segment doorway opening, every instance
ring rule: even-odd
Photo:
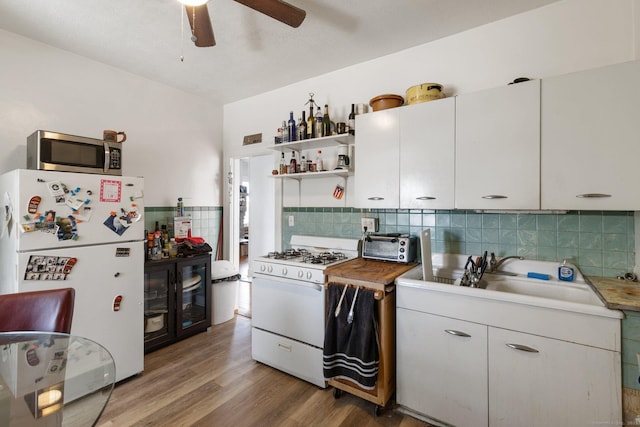
[[[238,283],[238,293],[237,297],[238,313],[246,317],[251,317],[251,279],[249,276],[249,261],[250,215],[249,211],[250,201],[250,187],[249,160],[245,158],[239,160],[238,187],[237,189],[238,193],[238,234],[239,238],[238,242],[239,268],[240,279]]]
[[[274,155],[260,155],[246,158],[230,158],[229,200],[230,224],[230,237],[229,246],[232,263],[238,267],[240,276],[237,302],[238,314],[251,317],[251,282],[252,278],[251,263],[251,258],[265,255],[269,252],[279,249],[279,236],[281,232],[280,220],[281,216],[276,206],[280,207],[280,197],[276,191],[275,179],[269,179],[274,163]]]

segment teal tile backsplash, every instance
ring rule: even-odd
[[[494,252],[499,256],[520,255],[530,259],[561,262],[564,257],[577,265],[584,274],[611,277],[634,270],[634,212],[573,211],[563,214],[478,213],[473,211],[437,211],[384,209],[376,210],[349,208],[283,208],[283,247],[287,247],[292,234],[297,234],[357,238],[361,237],[360,218],[365,217],[379,218],[379,233],[408,233],[416,236],[425,228],[431,229],[433,252],[479,255],[485,251]],[[288,227],[288,216],[294,216],[294,227]]]

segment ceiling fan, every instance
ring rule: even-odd
[[[192,39],[197,47],[204,47],[215,46],[215,39],[212,26],[207,7],[207,0],[178,0],[185,5],[192,33]],[[295,28],[299,27],[304,20],[306,15],[305,11],[281,0],[233,0],[259,12]]]

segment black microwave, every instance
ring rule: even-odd
[[[106,141],[42,130],[38,130],[27,138],[27,169],[101,174],[110,175],[122,175],[121,165],[122,159],[122,143],[115,141]]]

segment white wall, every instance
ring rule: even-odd
[[[214,105],[204,99],[32,40],[0,30],[0,51],[2,55],[0,71],[0,173],[26,166],[26,137],[39,128],[102,139],[102,130],[111,129],[127,132],[127,138],[123,151],[123,174],[145,177],[145,205],[150,206],[172,206],[179,195],[184,197],[186,206],[198,205],[221,206],[222,107]]]
[[[385,93],[405,94],[406,88],[425,82],[443,83],[448,96],[504,85],[517,77],[541,78],[640,58],[640,0],[566,0],[436,41],[300,82],[233,103],[224,106],[224,128],[223,137],[225,157],[258,155],[268,153],[264,146],[272,143],[277,128],[293,108],[296,118],[308,99],[308,92],[315,92],[317,104],[329,103],[332,120],[345,120],[351,103],[367,103],[372,97]],[[245,134],[263,133],[263,143],[242,148],[242,138]]]

